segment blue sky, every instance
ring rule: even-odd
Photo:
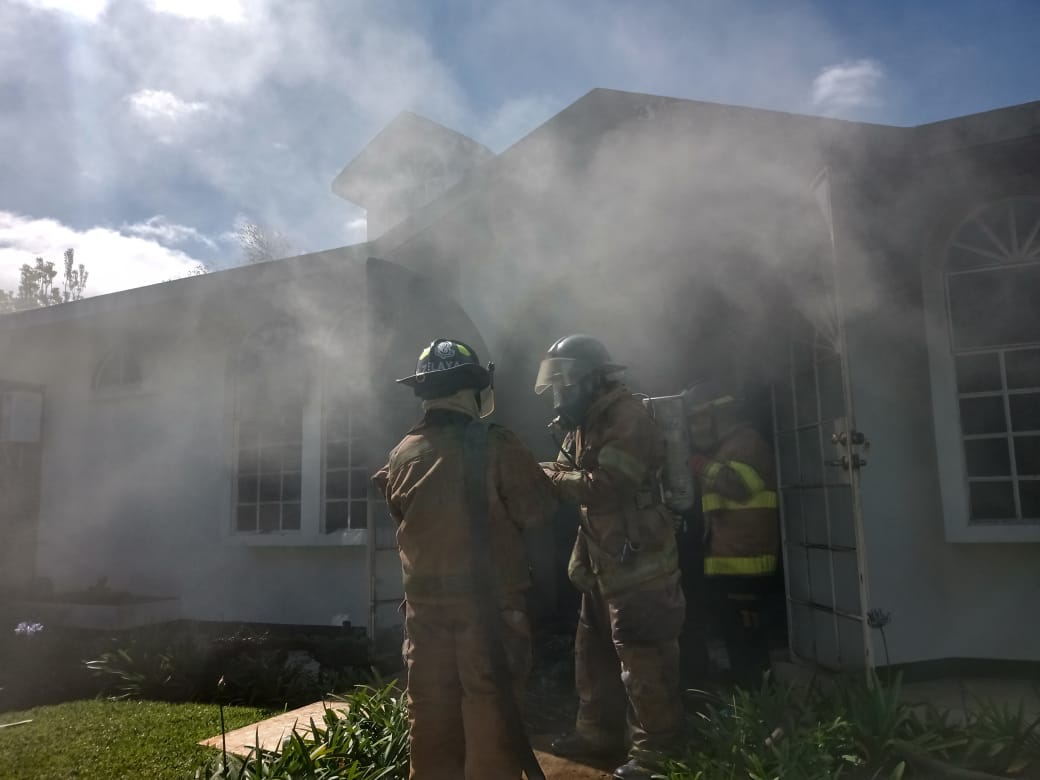
[[[337,172],[400,110],[414,110],[501,151],[595,86],[900,125],[918,124],[1040,99],[1040,3],[1036,0],[833,0],[829,2],[718,1],[411,0],[0,0],[0,287],[13,287],[19,265],[39,255],[56,260],[71,245],[92,272],[90,291],[100,293],[181,276],[197,264],[219,269],[242,261],[231,235],[237,219],[255,220],[281,231],[302,252],[363,240],[365,212],[331,195],[330,184]]]

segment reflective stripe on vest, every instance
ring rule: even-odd
[[[757,556],[737,557],[705,557],[704,570],[705,576],[746,575],[768,575],[773,573],[777,570],[778,557],[774,555],[761,555]]]
[[[704,512],[718,511],[723,510],[729,511],[747,509],[777,509],[778,503],[776,491],[762,490],[751,496],[747,501],[743,502],[728,499],[717,493],[706,493],[702,498],[702,508]]]
[[[606,444],[599,450],[598,461],[600,467],[608,471],[613,471],[619,473],[637,485],[642,482],[646,473],[646,466],[642,461],[620,448],[611,444]]]

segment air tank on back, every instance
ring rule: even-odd
[[[672,510],[678,513],[687,512],[695,506],[695,482],[689,468],[690,444],[685,408],[682,395],[643,398],[643,403],[663,434],[665,441],[665,462],[662,472],[662,484],[665,504]]]

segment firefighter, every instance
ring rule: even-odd
[[[525,756],[532,756],[518,718],[509,719],[506,704],[514,708],[523,691],[531,660],[531,635],[525,595],[531,582],[522,531],[546,518],[553,505],[550,486],[534,457],[508,429],[495,425],[486,428],[484,456],[480,462],[486,494],[484,525],[491,549],[477,549],[466,488],[475,468],[467,449],[470,426],[493,410],[492,364],[485,370],[471,347],[454,339],[437,339],[421,352],[415,374],[396,381],[412,388],[422,403],[424,417],[391,452],[387,464],[372,478],[396,522],[405,596],[405,648],[411,780],[486,780],[490,778],[520,778]],[[492,638],[484,630],[482,604],[501,617]],[[505,681],[493,662],[495,640],[504,648]],[[475,572],[481,568],[479,557],[490,561],[490,582],[481,583]]]
[[[682,708],[678,684],[678,641],[686,608],[678,568],[674,518],[662,504],[657,480],[664,453],[664,439],[640,401],[614,377],[624,367],[614,363],[602,343],[587,335],[571,335],[553,343],[541,365],[534,390],[539,394],[552,390],[555,423],[566,433],[556,462],[542,464],[553,485],[558,502],[580,506],[579,528],[568,568],[569,579],[583,593],[575,643],[578,710],[574,731],[553,741],[552,750],[562,756],[614,755],[625,742],[626,726],[630,741],[629,760],[613,772],[616,779],[649,778],[652,764],[672,750],[680,728]]]
[[[775,463],[771,448],[745,417],[740,397],[709,381],[694,385],[684,393],[693,452],[689,465],[700,487],[705,527],[704,581],[710,602],[718,615],[734,682],[747,688],[761,684],[763,673],[770,668],[767,636],[763,618],[763,601],[771,589],[778,565],[779,543]]]

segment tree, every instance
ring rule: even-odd
[[[295,254],[295,250],[286,237],[276,230],[245,220],[239,220],[235,226],[235,236],[248,263],[255,263],[287,257]]]
[[[60,288],[53,283],[58,273],[53,262],[44,261],[42,257],[37,257],[34,265],[23,264],[20,270],[20,281],[17,293],[0,290],[0,312],[21,310],[48,306],[82,299],[87,282],[88,274],[83,263],[74,268],[74,250],[70,248],[64,254],[64,274]]]

